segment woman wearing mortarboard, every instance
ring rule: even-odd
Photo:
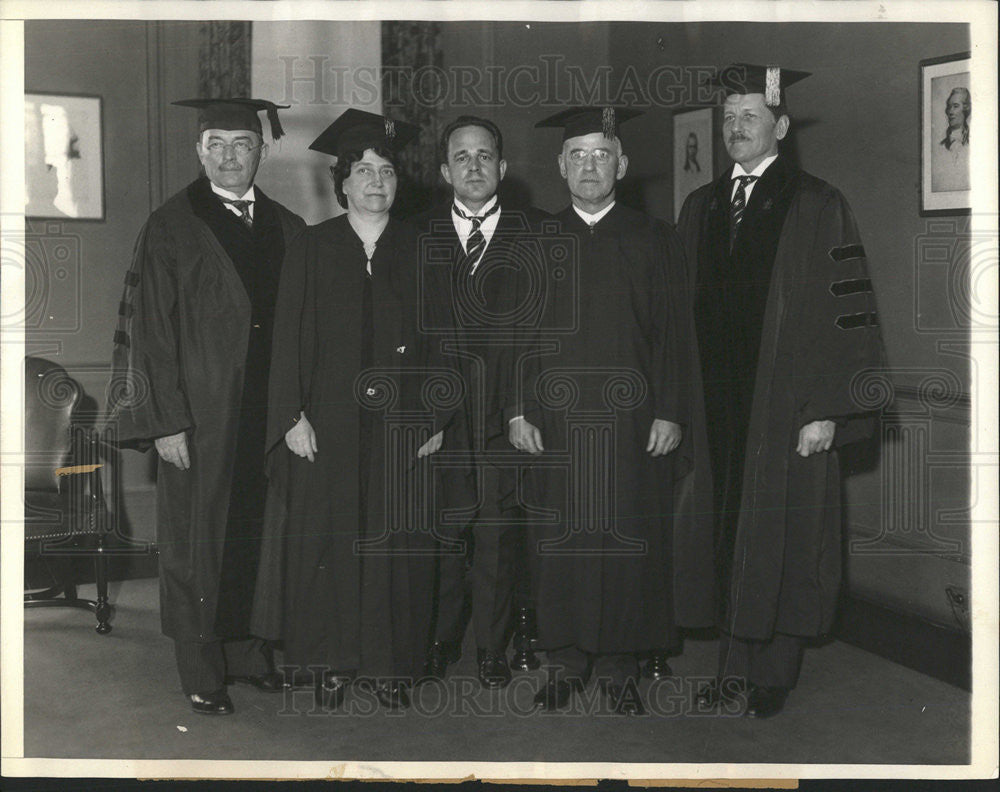
[[[407,686],[422,670],[432,608],[434,545],[426,502],[430,471],[425,456],[438,450],[449,411],[427,407],[442,371],[428,373],[432,352],[420,333],[417,232],[388,215],[397,191],[396,152],[419,132],[415,126],[350,108],[325,130],[309,148],[337,157],[331,171],[338,200],[347,213],[306,229],[293,243],[285,263],[278,301],[270,393],[269,462],[289,465],[284,565],[285,579],[283,634],[286,673],[311,681],[323,706],[339,707],[352,681],[388,709],[408,706]]]

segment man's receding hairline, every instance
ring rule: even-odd
[[[449,133],[447,141],[447,147],[450,155],[451,149],[451,142],[454,136],[461,130],[473,128],[483,130],[492,141],[492,150],[496,151],[498,148],[498,142],[493,132],[488,128],[477,123],[468,123],[457,127]]]

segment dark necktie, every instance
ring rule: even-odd
[[[732,249],[742,217],[745,211],[747,198],[746,191],[746,186],[756,181],[760,177],[744,175],[735,178],[739,183],[732,201],[730,209],[730,249]]]
[[[220,199],[225,203],[234,207],[240,212],[241,219],[247,228],[251,228],[253,221],[249,209],[250,205],[254,202],[247,200],[228,199],[224,197]]]
[[[472,223],[472,228],[466,244],[466,257],[463,262],[463,266],[471,265],[473,268],[486,247],[486,241],[480,226],[483,221],[499,210],[500,206],[498,200],[492,208],[481,216],[470,216],[463,212],[457,205],[453,203],[453,210],[460,217]]]

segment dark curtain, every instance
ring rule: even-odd
[[[435,188],[439,182],[440,161],[437,152],[437,143],[441,128],[441,101],[435,101],[435,81],[440,79],[443,57],[440,38],[440,24],[432,22],[384,21],[381,25],[382,53],[382,89],[384,113],[389,118],[407,121],[420,127],[420,137],[400,152],[398,166],[401,178],[393,211],[397,216],[404,217],[423,209],[433,201]]]
[[[251,22],[212,21],[202,23],[199,32],[199,69],[198,98],[250,97],[251,83]]]

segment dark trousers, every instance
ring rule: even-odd
[[[742,677],[752,685],[766,687],[794,688],[797,682],[802,659],[803,641],[800,637],[777,633],[769,641],[756,641],[743,639],[723,633],[720,640],[719,677]]]
[[[585,684],[591,675],[623,686],[627,681],[636,679],[638,675],[638,664],[634,653],[607,653],[595,654],[584,651],[573,645],[547,651],[547,672],[550,677],[558,676],[567,680],[578,680]]]
[[[480,508],[472,526],[473,552],[469,576],[469,587],[472,603],[472,619],[477,648],[499,652],[505,649],[511,617],[515,583],[519,528],[505,523],[513,514],[500,508],[502,492],[499,469],[483,463],[479,469]],[[451,553],[440,556],[437,618],[434,639],[445,642],[461,642],[463,629],[466,563],[462,554]]]
[[[250,637],[245,639],[219,640],[204,642],[182,641],[175,640],[174,644],[176,661],[183,691],[185,695],[214,693],[225,688],[225,677],[230,676],[262,675],[273,671],[273,659],[270,645],[262,639]]]

